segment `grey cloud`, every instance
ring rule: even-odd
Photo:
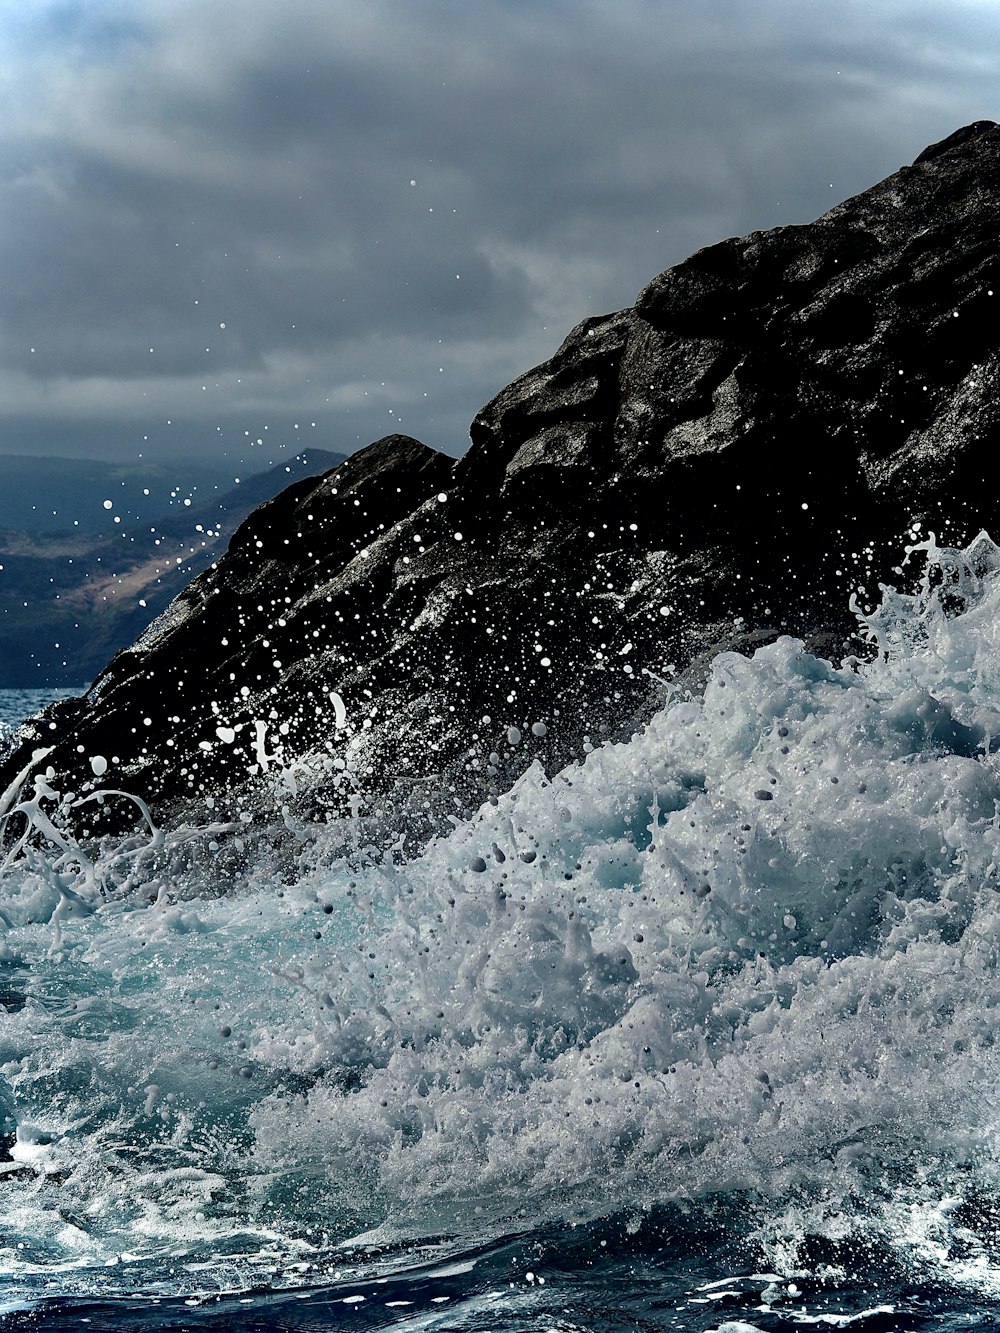
[[[993,6],[871,0],[816,7],[791,0],[616,0],[478,0],[322,0],[111,3],[81,0],[76,4],[28,4],[6,31],[8,91],[0,105],[0,274],[5,292],[0,327],[1,449],[15,450],[52,433],[49,449],[123,449],[123,439],[188,451],[226,447],[266,424],[293,442],[295,421],[315,420],[324,445],[349,449],[401,423],[431,444],[460,450],[471,413],[509,378],[549,352],[576,319],[625,305],[654,273],[724,235],[807,218],[879,178],[961,123],[992,114],[1000,21]]]

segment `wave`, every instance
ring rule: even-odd
[[[552,777],[533,764],[507,792],[405,863],[361,845],[342,856],[343,829],[303,830],[293,857],[247,859],[246,830],[229,824],[163,832],[135,798],[109,788],[87,800],[135,802],[145,831],[118,842],[80,843],[64,818],[80,804],[39,757],[30,798],[12,789],[3,806],[9,845],[0,883],[0,1107],[1,1269],[11,1295],[220,1292],[316,1285],[343,1271],[399,1274],[407,1263],[615,1217],[636,1234],[668,1209],[724,1210],[728,1229],[776,1274],[844,1274],[847,1255],[876,1245],[896,1260],[987,1295],[1000,1290],[996,1224],[1000,876],[1000,551],[984,533],[962,551],[914,541],[926,569],[914,593],[883,589],[878,608],[860,614],[873,654],[835,667],[786,637],[748,657],[722,653],[698,698],[664,684],[664,707],[627,743],[601,744],[595,715],[592,752]]]

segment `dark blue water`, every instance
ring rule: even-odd
[[[59,699],[70,698],[82,693],[86,687],[81,685],[80,687],[43,689],[25,688],[0,688],[0,746],[4,738],[18,723],[31,716],[51,702]]]
[[[446,1264],[417,1265],[390,1278],[342,1281],[292,1293],[256,1292],[187,1300],[53,1300],[34,1309],[7,1315],[3,1327],[36,1331],[70,1329],[195,1331],[205,1329],[229,1333],[320,1333],[339,1328],[372,1329],[397,1327],[490,1333],[498,1329],[568,1333],[609,1333],[631,1329],[780,1333],[807,1328],[848,1328],[867,1333],[1000,1327],[1000,1303],[973,1299],[965,1292],[922,1281],[876,1253],[857,1252],[853,1257],[857,1270],[850,1280],[788,1279],[757,1271],[722,1219],[701,1218],[701,1225],[677,1216],[648,1221],[637,1231],[617,1217],[574,1232],[551,1232],[513,1238]],[[396,1262],[405,1270],[408,1257],[399,1255]]]

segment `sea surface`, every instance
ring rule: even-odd
[[[43,1330],[628,1330],[956,1330],[1000,1325],[1000,551],[985,535],[961,552],[915,542],[900,586],[863,619],[871,656],[835,667],[786,637],[752,656],[719,655],[701,697],[664,687],[663,709],[626,743],[596,745],[558,775],[530,764],[511,790],[408,859],[366,846],[357,818],[300,826],[288,801],[293,775],[274,765],[241,826],[152,827],[116,844],[77,843],[63,828],[71,796],[50,771],[4,813],[9,844],[0,875],[0,1328]],[[559,719],[484,720],[469,748],[518,753],[519,730]],[[111,800],[126,800],[105,756],[90,756]]]
[[[74,697],[83,693],[86,688],[85,684],[77,687],[63,688],[0,688],[0,744],[16,725],[31,716],[55,700]]]

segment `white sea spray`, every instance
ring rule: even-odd
[[[56,846],[38,817],[59,800],[57,775],[45,773],[0,901],[9,991],[23,996],[0,1021],[0,1053],[8,1114],[14,1122],[10,1264],[28,1234],[37,1265],[185,1246],[280,1255],[365,1232],[381,1241],[475,1234],[735,1194],[755,1200],[754,1225],[782,1272],[792,1271],[808,1236],[872,1231],[905,1249],[928,1208],[942,1216],[997,1186],[1000,773],[992,739],[1000,735],[1000,558],[983,536],[962,553],[923,544],[929,572],[912,597],[888,591],[868,622],[878,655],[834,668],[786,637],[754,654],[718,656],[702,698],[672,697],[638,737],[598,749],[550,779],[534,764],[507,794],[405,865],[332,862],[322,833],[301,845],[296,870],[260,865],[228,894],[191,902],[166,872],[157,829],[100,855]],[[175,852],[197,835],[174,832]]]

